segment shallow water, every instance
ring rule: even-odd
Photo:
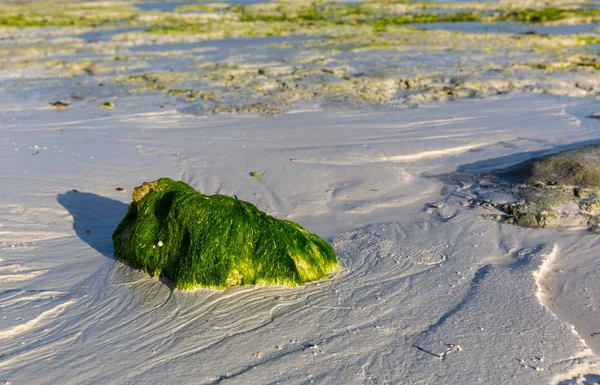
[[[599,51],[600,53],[600,44],[592,44],[594,45],[590,45],[586,46],[586,49],[590,51],[598,53]]]
[[[87,41],[108,41],[113,37],[120,34],[132,32],[143,31],[147,27],[129,27],[131,28],[126,28],[112,29],[92,31],[76,35],[76,37],[83,39]]]

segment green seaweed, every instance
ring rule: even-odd
[[[382,33],[387,32],[386,26],[397,26],[421,23],[454,22],[482,22],[513,21],[529,23],[555,23],[567,19],[571,22],[588,23],[600,20],[600,9],[585,9],[561,8],[554,6],[539,8],[519,8],[511,6],[477,3],[475,7],[459,3],[450,6],[440,3],[432,4],[415,2],[399,8],[394,2],[378,1],[370,1],[353,4],[322,2],[287,2],[276,2],[231,6],[225,11],[208,18],[181,14],[176,16],[171,15],[156,19],[155,25],[146,32],[157,34],[168,34],[187,33],[221,37],[234,36],[282,36],[292,34],[322,34],[329,37],[346,29],[367,25],[373,27],[373,33]],[[420,11],[432,7],[458,10],[449,12],[433,13]],[[192,5],[181,10],[191,10],[198,6]]]
[[[110,102],[105,102],[101,104],[100,107],[106,109],[113,109],[115,107],[114,103]]]
[[[241,31],[231,31],[231,27],[238,25],[244,35],[282,35],[292,33],[304,33],[327,26],[347,27],[359,24],[379,26],[419,23],[476,21],[482,22],[515,21],[530,23],[541,23],[556,22],[567,19],[582,22],[594,22],[600,18],[600,9],[578,9],[556,2],[541,3],[542,8],[518,8],[514,6],[490,3],[442,3],[395,1],[369,1],[353,4],[317,1],[305,1],[291,2],[279,1],[247,5],[233,5],[222,3],[190,4],[175,8],[174,12],[163,13],[136,9],[131,4],[118,2],[58,4],[45,1],[31,4],[0,5],[0,26],[23,28],[28,27],[63,27],[67,26],[84,27],[103,25],[116,21],[129,25],[148,26],[152,33],[173,33],[182,32],[198,34],[237,34]],[[449,9],[458,11],[437,13],[420,12],[429,8]],[[211,17],[202,17],[202,12],[213,12]]]
[[[533,19],[531,11],[518,4],[478,3],[437,3],[377,0],[353,4],[299,1],[289,2],[279,1],[249,5],[232,5],[222,12],[208,14],[147,11],[124,7],[120,14],[118,3],[63,4],[46,13],[49,4],[11,6],[11,12],[32,12],[28,17],[43,13],[50,18],[66,13],[74,17],[88,9],[101,18],[125,17],[121,22],[102,24],[102,29],[141,26],[150,28],[116,35],[106,42],[85,43],[82,39],[60,37],[51,46],[46,41],[15,45],[0,42],[0,53],[7,59],[0,63],[0,70],[18,68],[42,68],[47,75],[74,76],[110,73],[117,83],[126,83],[129,92],[163,92],[178,98],[177,102],[199,102],[196,111],[208,113],[244,113],[275,114],[302,100],[321,100],[338,105],[364,106],[377,105],[405,105],[482,96],[507,92],[542,89],[551,94],[595,97],[593,83],[566,81],[559,85],[543,83],[550,72],[591,72],[600,68],[597,56],[575,48],[598,43],[598,37],[590,34],[557,35],[464,33],[441,30],[422,30],[410,27],[411,23],[473,21],[490,22],[502,19]],[[207,63],[194,55],[183,54],[197,66],[192,69],[186,65],[179,71],[138,73],[144,62],[180,54],[144,52],[144,57],[131,53],[131,63],[123,62],[121,57],[79,60],[49,59],[56,51],[68,54],[95,52],[104,55],[106,49],[119,50],[122,44],[140,41],[163,42],[194,41],[253,36],[285,36],[312,35],[318,38],[291,43],[287,41],[269,47],[298,50],[297,54],[285,58],[283,63],[242,63],[246,59],[229,57],[226,63]],[[429,52],[453,51],[494,56],[505,49],[510,51],[510,61],[502,65],[491,63],[485,68],[478,59],[471,64],[459,62],[438,73],[425,74],[417,68],[405,70],[391,67],[384,71],[370,69],[363,73],[353,60],[337,55],[343,51],[358,53],[368,50],[385,50],[419,55]],[[581,17],[594,17],[595,11],[580,12],[572,5],[553,0],[543,1],[528,0],[527,7],[555,7],[551,23],[558,17],[569,17],[568,23],[590,20]],[[421,11],[428,8],[451,9],[449,13],[428,13]],[[536,53],[531,62],[521,62],[522,53]],[[486,73],[483,79],[477,75],[460,75],[466,68],[473,74]],[[203,4],[189,4],[193,8],[203,9]],[[151,32],[173,36],[153,36]],[[19,36],[16,29],[9,34]]]
[[[532,67],[541,70],[554,72],[577,71],[583,69],[600,70],[600,60],[597,55],[585,54],[578,55],[575,55],[558,61],[537,63],[531,64]]]
[[[139,13],[130,4],[122,3],[106,3],[97,5],[92,3],[74,4],[54,4],[50,2],[42,2],[44,3],[30,4],[0,5],[0,26],[23,28],[32,27],[82,27],[95,26],[118,20],[122,20],[133,17]]]
[[[308,282],[322,279],[339,267],[333,248],[325,241],[293,222],[274,218],[262,212],[252,204],[224,195],[207,196],[196,191],[185,183],[163,178],[136,188],[132,195],[134,200],[130,205],[127,213],[113,234],[115,257],[154,276],[168,277],[176,289],[191,289],[199,287],[221,289],[229,286],[250,284],[296,286]]]
[[[454,13],[443,13],[439,14],[431,13],[421,13],[405,14],[389,17],[384,17],[374,20],[364,20],[360,22],[380,27],[390,25],[420,24],[425,23],[452,22],[469,22],[482,21],[482,18],[478,12],[458,12]]]
[[[600,16],[600,9],[566,9],[551,7],[546,8],[536,9],[522,9],[505,11],[501,15],[497,17],[497,21],[515,21],[529,23],[543,23],[552,22],[572,18],[581,18],[579,19],[589,18],[592,20],[597,20]]]

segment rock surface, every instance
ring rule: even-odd
[[[469,183],[470,187],[461,192],[472,207],[482,207],[488,211],[484,216],[505,223],[532,228],[549,228],[556,227],[587,228],[594,232],[600,232],[600,145],[589,145],[546,156],[535,158],[505,169],[481,173],[456,173],[440,177],[450,184]]]
[[[220,289],[231,286],[251,284],[296,286],[308,282],[322,279],[340,267],[331,245],[294,222],[276,219],[262,212],[253,205],[228,196],[218,195],[208,196],[196,191],[185,183],[162,178],[152,182],[146,182],[133,190],[133,200],[126,215],[113,234],[115,256],[124,262],[149,274],[168,278],[177,289],[193,289],[199,287]]]
[[[523,182],[534,183],[542,183],[551,185],[570,186],[574,186],[586,188],[595,188],[600,187],[600,145],[591,145],[566,151],[525,162],[506,171],[497,174],[514,178],[524,178]]]

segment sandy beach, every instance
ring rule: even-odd
[[[37,6],[16,2],[0,6],[0,340],[0,380],[7,384],[518,384],[600,384],[600,237],[583,222],[570,222],[546,228],[530,228],[489,219],[498,210],[473,203],[486,182],[476,175],[600,141],[597,19],[598,2],[541,5],[537,3],[440,3],[427,13],[416,3],[343,3],[323,3],[323,9],[303,2],[267,3],[239,2],[205,3],[60,2],[56,7],[78,22],[51,12],[52,3]],[[242,286],[219,290],[172,290],[167,282],[132,268],[114,258],[111,234],[126,212],[134,187],[163,176],[183,181],[204,194],[235,195],[277,218],[294,221],[331,243],[343,268],[328,279],[296,288]],[[545,6],[566,9],[554,20],[521,19],[522,10]],[[394,21],[374,25],[368,12],[391,14]],[[510,190],[494,189],[493,202],[509,201]],[[413,14],[456,15],[430,20]],[[98,15],[89,24],[80,12]],[[35,11],[52,16],[27,19]]]

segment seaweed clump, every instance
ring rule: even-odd
[[[308,282],[322,279],[340,267],[330,244],[293,222],[274,218],[261,211],[252,204],[224,195],[204,195],[183,182],[162,178],[152,182],[146,182],[133,190],[133,200],[126,215],[113,234],[115,257],[152,275],[168,278],[177,289],[192,289],[200,287],[221,289],[231,286],[249,284],[295,286]]]

